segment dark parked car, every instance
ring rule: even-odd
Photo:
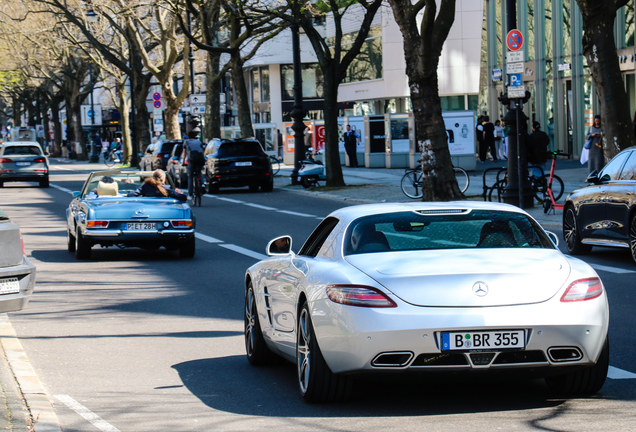
[[[632,258],[636,263],[636,147],[632,147],[621,152],[612,159],[599,173],[593,172],[588,176],[587,181],[590,185],[575,191],[567,197],[564,209],[563,222],[563,232],[568,251],[572,254],[586,254],[590,252],[593,246],[607,246],[625,248],[630,249]]]
[[[171,178],[176,187],[183,188],[187,188],[188,184],[187,162],[187,158],[183,159],[182,157],[183,149],[183,144],[181,142],[174,146],[166,165],[166,172]]]
[[[260,143],[253,138],[245,139],[214,139],[208,143],[204,153],[206,160],[204,167],[208,193],[216,193],[220,187],[238,187],[249,186],[251,191],[257,191],[259,186],[263,192],[273,191],[273,178],[269,156],[264,151]]]
[[[157,169],[161,169],[166,170],[168,161],[169,158],[174,146],[178,144],[182,144],[183,140],[170,140],[168,141],[159,141],[148,146],[141,160],[140,165],[141,170],[146,171],[153,171]]]

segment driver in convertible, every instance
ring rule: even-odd
[[[164,171],[160,169],[158,169],[153,172],[153,176],[145,180],[141,187],[134,191],[127,194],[127,196],[132,197],[138,196],[149,197],[157,197],[161,198],[168,197],[176,199],[180,201],[187,201],[187,197],[178,190],[172,190],[169,185],[165,185],[166,175]]]

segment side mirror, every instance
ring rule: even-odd
[[[598,177],[598,172],[595,170],[591,172],[586,179],[586,181],[587,183],[598,184],[600,181]]]
[[[80,196],[81,192],[79,191],[73,191],[72,194],[75,199],[77,197]]]
[[[266,248],[266,252],[268,256],[285,256],[291,254],[292,239],[291,236],[283,236],[274,239],[268,243]]]
[[[557,236],[555,233],[548,231],[546,231],[547,234],[550,239],[555,246],[558,247],[559,243],[559,241]]]

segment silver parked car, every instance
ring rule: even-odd
[[[48,159],[37,142],[20,142],[16,141],[6,143],[0,149],[0,187],[3,187],[5,182],[28,181],[39,182],[40,187],[49,187],[49,168]]]
[[[509,372],[545,378],[550,388],[557,393],[594,394],[605,384],[609,363],[608,325],[609,311],[604,285],[596,273],[588,264],[559,252],[555,234],[547,232],[523,210],[505,204],[469,202],[382,204],[348,207],[334,212],[320,223],[297,253],[291,252],[292,237],[280,237],[269,242],[266,251],[269,256],[246,270],[244,323],[247,358],[253,364],[265,364],[282,357],[297,364],[299,390],[306,401],[319,402],[344,399],[351,387],[351,374],[391,371],[412,372]]]
[[[22,310],[27,304],[34,289],[36,270],[35,266],[29,262],[24,253],[24,247],[19,229],[8,217],[5,213],[0,210],[0,312],[9,312]]]

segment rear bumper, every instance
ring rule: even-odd
[[[191,237],[195,234],[195,229],[187,230],[178,230],[174,229],[168,230],[142,231],[134,231],[134,232],[122,230],[88,230],[87,228],[83,234],[84,235],[95,240],[100,239],[106,239],[111,240],[114,238],[129,239],[140,240],[157,238],[155,239],[170,239],[172,238],[177,239],[183,237]]]
[[[43,180],[49,177],[49,172],[13,172],[11,173],[0,173],[0,180],[4,182],[19,181],[38,181]]]
[[[25,256],[21,265],[8,267],[0,268],[0,279],[11,278],[15,277],[18,278],[20,289],[19,293],[4,294],[0,294],[0,312],[10,312],[22,310],[27,304],[34,289],[36,273],[36,269],[34,265],[30,263]]]
[[[251,174],[217,174],[217,176],[209,177],[206,179],[208,183],[222,187],[237,187],[255,185],[259,185],[273,181],[273,176],[260,173],[253,173]]]

